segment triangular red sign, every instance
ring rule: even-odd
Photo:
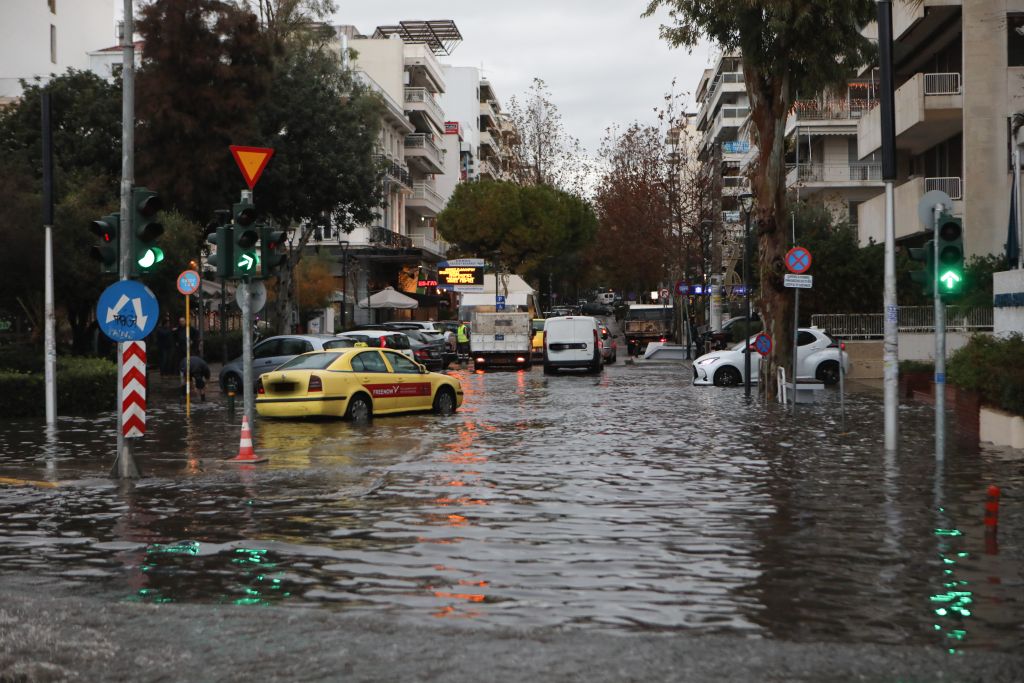
[[[265,148],[231,145],[229,148],[250,189],[253,189],[274,152],[274,148]]]

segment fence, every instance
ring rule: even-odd
[[[962,191],[962,179],[959,177],[935,177],[931,178],[925,178],[925,191],[940,190],[944,192],[949,196],[951,200],[962,200],[963,196]]]
[[[884,316],[880,312],[869,314],[818,314],[810,316],[812,325],[824,329],[831,335],[846,338],[880,338],[884,336]],[[991,331],[993,327],[993,308],[949,306],[946,312],[946,331],[970,332]],[[925,333],[934,331],[934,306],[918,306],[916,307],[898,307],[898,331],[908,333]]]
[[[924,76],[924,95],[956,95],[961,93],[961,73],[926,73]]]

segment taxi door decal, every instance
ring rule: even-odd
[[[421,396],[429,396],[431,393],[431,387],[430,383],[418,382],[420,383],[394,383],[366,384],[364,386],[374,398],[399,398]]]

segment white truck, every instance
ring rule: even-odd
[[[485,370],[491,368],[529,368],[531,364],[531,318],[528,312],[479,312],[473,314],[470,338],[470,350],[475,370]]]

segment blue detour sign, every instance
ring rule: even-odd
[[[101,295],[98,302],[96,315],[100,329],[107,337],[116,342],[140,341],[150,334],[156,325],[159,314],[159,306],[155,297],[149,289],[135,280],[122,280],[108,287]]]

